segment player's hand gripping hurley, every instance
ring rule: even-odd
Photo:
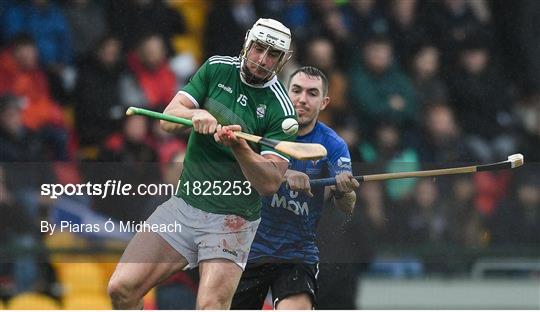
[[[270,147],[278,151],[300,160],[317,160],[327,156],[327,151],[321,144],[282,141],[265,138],[255,135],[238,131],[234,133],[236,136],[249,141]],[[140,108],[133,107],[129,107],[126,112],[126,115],[141,115],[156,119],[163,120],[188,126],[192,126],[193,124],[191,120]]]
[[[362,176],[355,176],[354,178],[360,182],[379,181],[393,179],[397,179],[419,177],[429,177],[446,175],[470,173],[506,169],[511,169],[519,167],[524,164],[524,158],[522,154],[514,154],[509,156],[508,155],[508,160],[490,164],[442,169],[420,171],[404,172],[390,173],[366,175]],[[310,182],[311,186],[328,186],[337,184],[335,178],[325,178],[323,179],[315,179]]]

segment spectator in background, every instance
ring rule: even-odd
[[[52,177],[47,163],[35,163],[46,160],[46,155],[42,149],[42,144],[37,135],[22,125],[22,99],[11,95],[1,95],[0,100],[0,161],[3,165],[0,169],[0,245],[9,246],[15,246],[29,250],[35,250],[41,247],[39,241],[37,223],[40,216],[40,207],[47,204],[47,199],[38,195],[39,184]],[[39,261],[35,254],[26,254],[18,253],[13,258],[1,259],[12,263],[10,273],[14,286],[11,291],[20,292],[34,290],[38,283],[40,273],[38,265]]]
[[[519,117],[519,126],[520,130],[519,141],[519,151],[525,155],[528,162],[540,162],[540,95],[536,96],[528,97],[516,103],[515,108],[516,115]]]
[[[240,55],[238,47],[242,45],[246,32],[253,24],[256,20],[258,16],[255,6],[252,0],[241,0],[221,1],[217,0],[213,2],[207,19],[214,25],[227,25],[227,31],[220,27],[206,27],[204,38],[204,51],[205,59],[214,55]],[[207,26],[211,26],[208,22]]]
[[[471,158],[465,145],[464,140],[459,127],[456,122],[453,112],[447,105],[441,104],[437,104],[425,108],[425,123],[420,142],[418,149],[422,163],[441,163],[450,164],[465,161]]]
[[[74,52],[76,61],[80,61],[86,57],[94,50],[99,41],[108,31],[108,26],[105,14],[101,5],[95,1],[87,0],[72,0],[74,1],[69,1],[65,4],[64,11],[74,39],[73,44]]]
[[[513,3],[514,7],[517,6],[518,10],[518,14],[515,20],[516,26],[512,35],[516,37],[518,46],[518,57],[521,58],[525,65],[524,68],[525,73],[521,72],[519,73],[525,83],[525,91],[528,93],[534,93],[538,96],[540,93],[540,60],[537,55],[540,55],[540,19],[537,14],[540,10],[540,2],[532,0],[525,0],[518,3]],[[515,59],[511,57],[511,66],[514,66]],[[503,5],[508,5],[511,3],[503,2]]]
[[[349,39],[353,38],[350,27],[347,23],[346,16],[337,6],[337,4],[333,5],[326,5],[329,7],[322,6],[323,1],[319,7],[322,12],[322,35],[331,38],[334,44],[340,47],[344,47]]]
[[[363,162],[372,163],[371,168],[375,168],[379,172],[389,172],[412,171],[419,170],[419,157],[417,152],[412,148],[404,146],[399,128],[394,124],[382,122],[375,129],[375,140],[373,143],[366,141],[361,142],[358,148],[360,156]],[[397,179],[385,181],[386,195],[391,202],[395,203],[408,197],[412,194],[416,181],[413,179]]]
[[[73,86],[74,70],[72,66],[73,60],[73,44],[71,31],[63,11],[53,2],[48,0],[33,0],[17,3],[7,9],[4,20],[5,24],[2,28],[4,37],[7,41],[22,34],[27,34],[31,36],[36,43],[37,48],[39,52],[39,59],[45,71],[49,77],[50,93],[55,99],[62,101],[66,99],[67,93]]]
[[[498,206],[490,220],[490,229],[493,244],[503,245],[514,244],[540,244],[540,179],[536,172],[528,171],[521,171],[521,174],[516,175],[515,181],[516,187],[514,196],[504,201]],[[538,165],[534,167],[538,170]]]
[[[111,163],[102,165],[100,172],[91,172],[86,174],[92,175],[88,180],[103,183],[112,177],[125,183],[129,183],[133,185],[159,183],[161,176],[157,162],[157,155],[152,147],[149,135],[149,119],[142,116],[133,116],[124,119],[123,130],[107,138],[100,154],[99,161]],[[141,221],[147,218],[153,210],[155,197],[148,196],[108,196],[104,199],[92,197],[97,210],[117,220],[132,221]]]
[[[393,0],[390,2],[389,29],[388,33],[393,42],[396,59],[400,64],[402,68],[406,68],[407,63],[415,47],[427,40],[428,36],[422,24],[418,22],[417,11],[418,2],[415,0],[409,0],[405,1],[399,0]]]
[[[393,55],[391,43],[386,37],[373,37],[367,41],[363,49],[362,64],[353,64],[349,76],[349,88],[351,105],[357,112],[357,116],[365,130],[374,129],[376,122],[382,120],[394,122],[399,125],[401,129],[409,129],[417,119],[418,109],[413,86],[409,78],[398,68],[393,63]]]
[[[440,103],[448,103],[449,99],[448,92],[448,88],[445,82],[440,78],[440,52],[436,47],[430,44],[421,44],[413,53],[410,62],[409,70],[416,93],[419,105],[424,109],[429,105]]]
[[[157,153],[157,157],[161,167],[164,177],[170,169],[170,163],[174,158],[172,157],[180,153],[184,153],[187,147],[187,140],[189,133],[188,132],[180,137],[178,135],[172,134],[161,129],[159,120],[151,120],[151,135],[152,139],[151,141],[153,149]],[[182,159],[176,161],[183,161],[183,157]],[[161,199],[160,203],[164,201]],[[162,112],[162,109],[158,110]]]
[[[3,144],[0,144],[0,162],[33,162],[43,160],[44,154],[41,148],[42,144],[36,134],[24,126],[22,120],[22,109],[24,101],[22,98],[7,94],[0,95],[0,140]]]
[[[390,227],[388,216],[388,212],[386,208],[388,204],[385,194],[384,185],[382,182],[361,183],[359,195],[360,200],[357,207],[361,214],[364,218],[364,222],[368,237],[373,241],[375,246],[379,246],[383,243],[391,243],[396,241],[397,237],[392,236],[394,233]]]
[[[345,17],[346,23],[352,34],[354,41],[357,45],[362,46],[372,37],[377,36],[385,35],[389,33],[389,25],[388,21],[380,9],[375,0],[358,0],[356,1],[349,1],[342,9]]]
[[[121,105],[119,89],[121,76],[124,70],[124,65],[121,58],[121,43],[116,37],[109,35],[102,38],[94,49],[94,53],[85,58],[81,63],[79,69],[79,73],[74,94],[75,102],[75,126],[79,135],[79,141],[82,146],[95,145],[100,145],[103,139],[119,129],[121,119],[124,115],[124,107]]]
[[[129,118],[125,118],[122,132],[113,134],[106,139],[104,147],[100,159],[104,161],[119,162],[153,162],[157,161],[157,156],[152,147],[148,131],[149,128],[148,119],[142,116],[133,116]]]
[[[67,134],[63,112],[58,103],[53,100],[49,88],[49,83],[46,75],[39,64],[37,48],[34,41],[29,37],[24,35],[20,35],[12,40],[11,46],[0,53],[0,93],[4,93],[8,92],[25,99],[25,103],[22,113],[22,122],[24,126],[38,133],[43,141],[48,144],[52,153],[51,159],[60,160],[65,160],[69,158],[67,150]]]
[[[307,48],[307,64],[319,68],[325,73],[328,78],[329,84],[328,96],[333,100],[333,105],[320,113],[319,120],[323,122],[333,129],[337,124],[342,124],[348,114],[347,91],[347,80],[345,74],[336,66],[335,61],[336,58],[334,48],[331,41],[323,37],[319,37],[310,41]]]
[[[505,157],[514,151],[514,139],[503,131],[511,125],[512,118],[509,112],[512,104],[508,88],[508,84],[498,70],[487,45],[482,38],[471,37],[464,44],[459,53],[459,64],[451,73],[448,81],[451,99],[465,132],[469,135],[467,139],[470,147],[476,154],[476,158],[485,161],[493,161],[501,157]]]
[[[346,59],[352,54],[354,50],[351,45],[355,40],[351,31],[350,25],[347,24],[347,20],[344,11],[339,8],[336,2],[332,1],[317,1],[312,7],[313,18],[311,22],[311,30],[313,35],[328,38],[333,44],[336,55],[336,59],[338,67],[345,68],[347,65]]]
[[[44,64],[47,69],[60,67],[71,64],[73,56],[72,36],[64,14],[61,9],[52,2],[45,0],[33,0],[26,2],[19,2],[6,9],[4,24],[2,28],[3,37],[7,40],[11,39],[22,33],[28,34],[35,40],[39,53],[40,61]]]
[[[154,108],[165,106],[174,95],[178,87],[175,75],[170,66],[163,38],[158,34],[151,34],[142,38],[135,50],[129,53],[127,61],[130,73],[121,79],[121,101],[126,106],[134,106]]]
[[[282,15],[283,23],[288,26],[295,35],[295,41],[304,42],[310,32],[310,28],[311,14],[309,7],[309,2],[302,0],[294,0],[290,1],[286,1],[285,6],[282,11]]]
[[[412,199],[402,202],[399,206],[389,209],[390,213],[394,215],[389,217],[394,223],[393,227],[403,229],[398,237],[402,242],[415,243],[440,243],[444,242],[447,227],[445,215],[445,209],[440,198],[439,191],[437,186],[432,179],[421,179],[417,182]]]
[[[117,0],[113,1],[107,1],[108,23],[111,28],[111,32],[118,35],[126,51],[134,49],[143,38],[149,33],[155,33],[161,35],[164,40],[168,53],[173,51],[170,40],[174,35],[183,33],[186,29],[183,16],[177,11],[167,6],[164,1],[154,0]]]
[[[6,176],[4,168],[0,165],[0,246],[11,248],[15,247],[22,248],[34,248],[38,247],[34,235],[37,231],[35,220],[30,216],[26,210],[22,209],[6,185]],[[18,253],[20,254],[10,257],[3,256],[0,260],[0,268],[5,270],[1,276],[3,285],[0,288],[0,293],[4,296],[8,295],[13,295],[19,292],[30,291],[35,288],[38,278],[38,268],[35,257],[30,254]],[[9,164],[4,165],[9,167]]]
[[[38,216],[39,200],[46,199],[38,196],[39,183],[46,179],[50,179],[51,175],[48,171],[48,159],[39,136],[23,125],[22,118],[21,99],[11,95],[2,95],[0,98],[0,143],[0,163],[9,163],[3,172],[6,176],[4,181],[9,189],[13,192],[14,198],[24,207],[25,213],[34,218]]]
[[[474,199],[476,190],[473,182],[470,176],[458,176],[452,180],[451,187],[451,192],[445,200],[447,212],[445,212],[448,226],[447,239],[450,243],[456,244],[462,246],[474,248],[485,247],[489,241],[488,231],[485,222],[485,217],[479,211],[475,205]]]
[[[464,0],[442,0],[444,1],[430,2],[427,3],[426,19],[426,28],[429,32],[430,36],[442,53],[443,64],[449,67],[452,66],[459,47],[465,39],[469,38],[471,34],[482,33],[489,34],[484,24],[487,20],[483,21],[471,8],[468,1]]]

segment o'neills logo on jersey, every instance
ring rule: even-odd
[[[291,200],[287,200],[286,196],[279,196],[278,194],[274,194],[272,199],[271,206],[274,207],[280,207],[288,210],[292,212],[297,215],[309,215],[309,207],[307,202],[300,202],[296,200],[292,200],[298,196],[298,192],[290,191]]]
[[[230,254],[236,257],[238,257],[238,253],[235,251],[234,251],[227,249],[223,248],[222,251],[226,253]]]
[[[231,94],[233,93],[231,92],[233,92],[231,87],[223,85],[224,84],[219,83],[218,86],[218,87]]]

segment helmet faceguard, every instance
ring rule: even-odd
[[[292,56],[292,51],[290,50],[291,36],[289,29],[279,22],[272,19],[259,19],[251,29],[247,31],[245,42],[240,56],[242,60],[240,72],[243,80],[249,84],[260,85],[265,83],[272,79],[275,75],[279,73],[285,64]],[[252,49],[265,49],[261,58],[262,60],[270,53],[280,53],[278,60],[272,68],[267,68],[248,59],[248,55]],[[267,74],[262,77],[253,73],[249,68],[255,68],[255,72],[266,72]]]

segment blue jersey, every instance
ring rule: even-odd
[[[312,188],[313,197],[311,198],[303,192],[290,191],[283,184],[275,195],[268,197],[264,197],[262,201],[263,205],[260,224],[249,255],[249,262],[262,262],[283,260],[310,263],[315,263],[319,261],[319,252],[315,242],[317,225],[321,215],[324,202],[324,187]],[[289,169],[306,173],[312,179],[332,177],[344,171],[351,171],[351,161],[347,145],[334,131],[322,123],[317,122],[314,128],[309,134],[297,137],[297,142],[310,143],[320,143],[326,148],[328,153],[326,157],[317,161],[303,161],[292,159],[289,164]]]

